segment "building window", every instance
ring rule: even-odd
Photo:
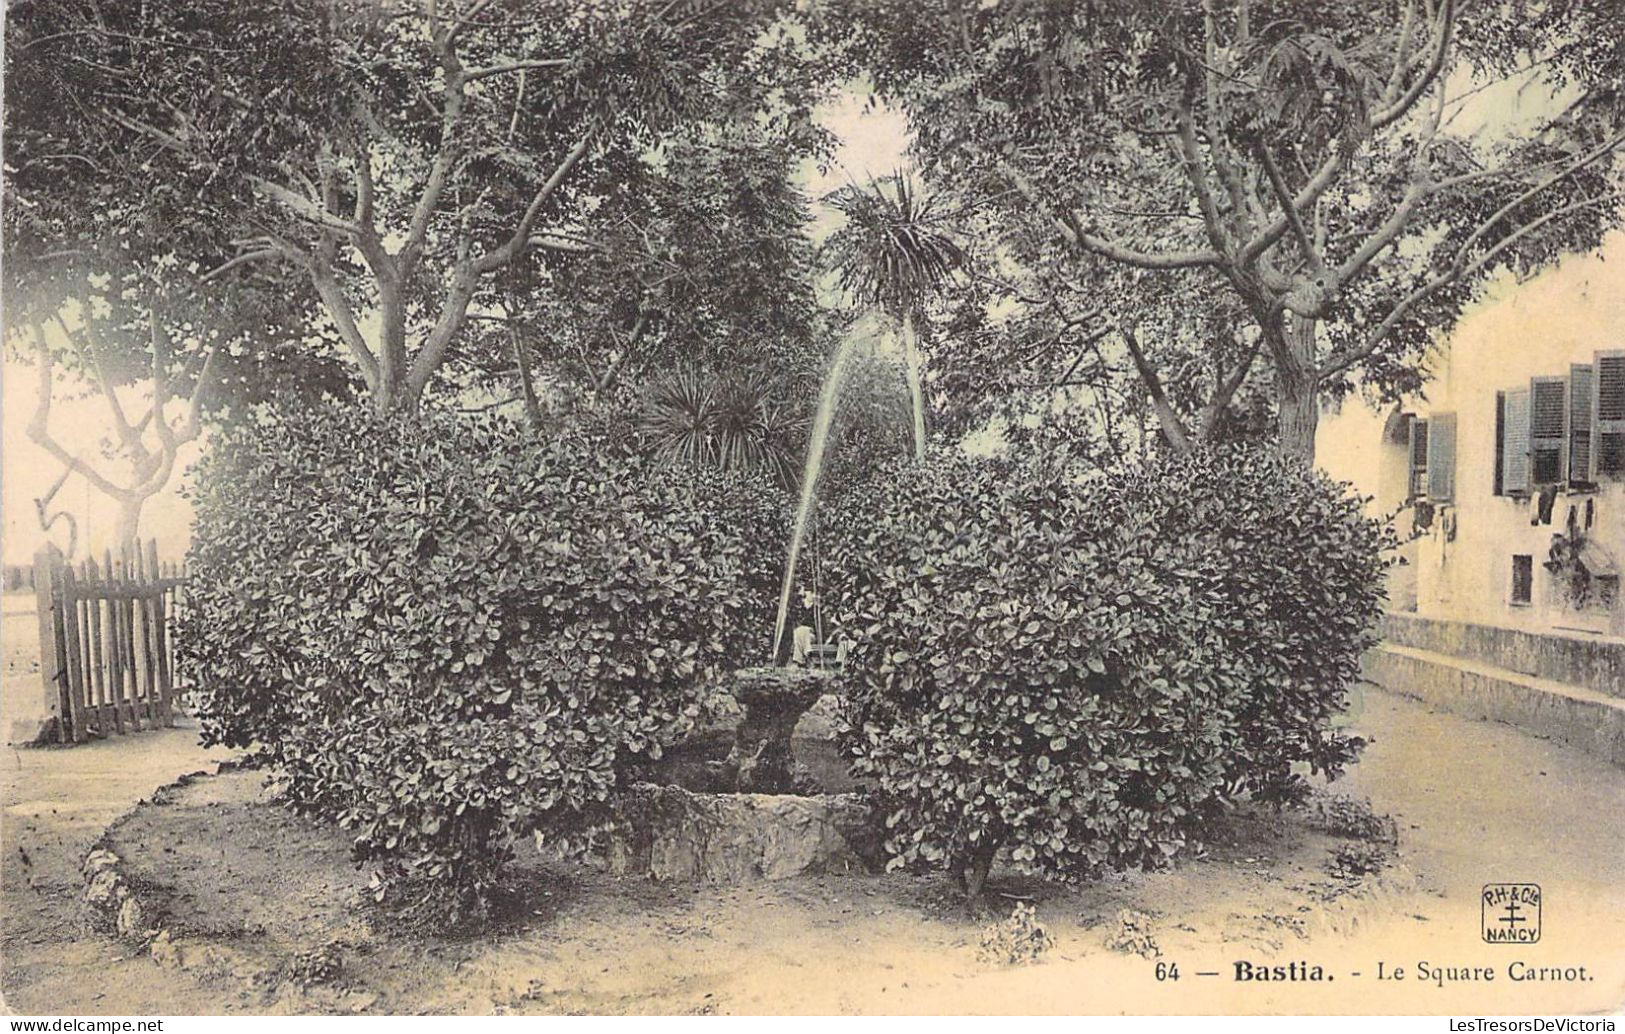
[[[1428,421],[1425,480],[1427,498],[1434,503],[1448,503],[1454,501],[1454,481],[1456,417],[1454,413],[1433,413]]]
[[[1625,472],[1625,433],[1617,432],[1602,432],[1599,436],[1597,459],[1597,468],[1600,474],[1617,476]]]
[[[1511,602],[1515,605],[1526,605],[1532,603],[1532,574],[1533,570],[1532,555],[1519,554],[1512,557],[1512,585]]]
[[[1506,463],[1505,458],[1506,416],[1506,391],[1497,391],[1495,399],[1495,415],[1494,434],[1495,450],[1493,480],[1493,495],[1500,496],[1505,494],[1504,474]]]
[[[1530,492],[1529,443],[1530,391],[1526,388],[1521,388],[1504,392],[1503,418],[1501,422],[1503,434],[1499,450],[1502,462],[1501,488],[1503,493],[1510,496],[1525,496]]]
[[[1428,491],[1428,422],[1422,419],[1412,418],[1410,426],[1409,461],[1409,479],[1407,493],[1408,500],[1413,501],[1420,498],[1426,498]]]
[[[1565,480],[1565,454],[1567,446],[1568,413],[1567,408],[1568,385],[1567,377],[1533,377],[1530,389],[1529,439],[1530,475],[1533,484],[1539,486],[1559,484]]]
[[[1595,451],[1594,470],[1599,475],[1613,477],[1625,476],[1625,351],[1595,352],[1593,363],[1593,405],[1591,414],[1594,426],[1593,447]]]
[[[1594,401],[1593,368],[1590,364],[1571,364],[1569,379],[1569,401],[1568,482],[1574,486],[1589,486],[1592,482],[1592,410]]]

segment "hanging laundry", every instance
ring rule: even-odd
[[[1557,486],[1549,486],[1541,489],[1538,499],[1538,507],[1535,520],[1531,524],[1551,525],[1553,510],[1558,491]]]

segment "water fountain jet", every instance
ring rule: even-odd
[[[781,588],[769,664],[779,664],[796,568],[815,499],[815,492],[836,410],[840,391],[859,338],[857,333],[849,332],[843,338],[832,358],[820,390],[819,403],[811,430],[785,572]]]

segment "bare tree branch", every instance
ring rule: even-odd
[[[1212,0],[1202,0],[1205,51],[1204,74],[1206,125],[1210,155],[1221,183],[1227,192],[1237,219],[1247,218],[1251,206],[1244,183],[1225,151],[1219,107],[1219,92],[1217,78],[1221,75],[1234,81],[1234,77],[1218,70],[1218,48],[1217,31]]]
[[[219,278],[236,267],[261,261],[286,257],[279,248],[270,247],[242,253],[226,261],[199,277],[199,284],[207,284]]]
[[[1171,269],[1218,265],[1222,259],[1217,252],[1201,251],[1169,253],[1147,253],[1128,248],[1103,239],[1087,231],[1078,220],[1075,213],[1063,208],[1060,216],[1056,216],[1027,180],[1008,163],[1001,161],[1001,169],[1006,177],[1028,202],[1048,216],[1066,239],[1079,249],[1103,256],[1122,263],[1148,269]]]
[[[1300,212],[1310,209],[1336,180],[1344,164],[1342,148],[1334,148],[1332,155],[1327,158],[1293,199],[1292,206]],[[1283,215],[1272,222],[1241,248],[1236,260],[1238,265],[1246,267],[1290,230],[1290,221]]]
[[[312,256],[306,266],[312,283],[339,332],[341,339],[359,366],[364,380],[370,391],[378,392],[380,374],[378,362],[357,325],[352,311],[334,274],[323,258]]]
[[[53,318],[66,339],[75,350],[83,367],[95,380],[112,416],[116,432],[127,451],[138,462],[146,458],[148,451],[141,440],[141,430],[130,423],[125,409],[114,388],[103,364],[82,345],[78,337],[72,333],[59,312],[53,313]],[[88,302],[81,302],[84,312],[82,323],[84,333],[99,352],[107,353],[105,343],[94,329]]]
[[[458,140],[466,97],[464,89],[465,74],[453,45],[456,34],[462,23],[458,22],[446,29],[439,47],[441,62],[446,81],[441,108],[441,138],[423,190],[414,209],[403,248],[399,257],[399,272],[402,279],[408,279],[414,271],[424,248],[430,221],[439,204],[457,156]],[[476,9],[483,9],[484,4],[476,4]]]
[[[1260,350],[1261,335],[1257,335],[1249,344],[1241,359],[1232,370],[1229,376],[1219,383],[1209,401],[1203,408],[1198,423],[1198,434],[1201,440],[1209,440],[1216,429],[1219,419],[1236,393],[1245,382]]]
[[[592,134],[589,130],[583,134],[532,198],[518,225],[506,243],[475,260],[474,267],[480,273],[491,272],[507,265],[522,254],[528,246],[534,225],[546,201],[558,190],[571,170],[586,153],[591,143]]]
[[[1475,243],[1496,224],[1518,207],[1550,187],[1566,179],[1581,169],[1610,154],[1625,142],[1625,133],[1614,137],[1572,162],[1568,166],[1525,190],[1504,204],[1483,221],[1480,225],[1462,244],[1463,252]]]
[[[149,335],[151,354],[151,412],[153,416],[153,424],[163,452],[173,452],[178,444],[173,430],[164,415],[169,399],[168,368],[169,356],[169,339],[167,330],[163,327],[159,308],[156,303],[149,307],[148,315]]]
[[[1338,269],[1336,274],[1339,283],[1346,283],[1361,271],[1378,255],[1393,243],[1409,224],[1417,206],[1431,193],[1428,187],[1419,183],[1411,183],[1403,198],[1390,215]]]
[[[463,76],[465,82],[471,82],[499,75],[522,71],[566,67],[571,64],[573,59],[567,58],[521,60],[469,70]]]
[[[1414,307],[1436,292],[1484,268],[1514,243],[1551,221],[1574,212],[1612,202],[1611,195],[1584,199],[1550,211],[1508,235],[1478,258],[1470,262],[1463,262],[1466,243],[1451,267],[1401,300],[1360,346],[1331,356],[1317,373],[1317,379],[1323,381],[1345,371],[1374,352]]]
[[[1437,19],[1438,40],[1431,56],[1422,72],[1408,89],[1390,105],[1373,114],[1370,127],[1373,132],[1391,124],[1405,115],[1433,84],[1443,67],[1453,40],[1455,20],[1455,0],[1444,0]]]
[[[402,399],[409,405],[415,405],[465,322],[468,308],[475,294],[480,276],[467,262],[460,262],[447,291],[440,313],[423,344],[412,360],[402,391]]]
[[[444,31],[443,46],[448,46],[454,41],[457,34],[467,25],[476,23],[476,19],[490,6],[493,0],[476,0],[467,11],[459,15],[453,15],[446,18],[447,25]]]
[[[189,442],[196,439],[201,429],[201,412],[203,403],[214,382],[214,371],[220,352],[217,342],[209,346],[187,402],[180,426],[176,431],[176,439],[181,442]]]
[[[1317,269],[1325,265],[1303,221],[1281,172],[1270,151],[1267,143],[1261,141],[1257,148],[1268,179],[1290,227],[1311,267]]]
[[[625,340],[621,342],[623,348],[596,382],[595,387],[598,392],[603,392],[612,384],[622,368],[633,353],[636,345],[641,338],[647,326],[648,311],[640,303],[635,321]]]
[[[1402,86],[1405,71],[1409,64],[1410,52],[1416,20],[1417,6],[1416,0],[1407,0],[1400,31],[1400,35],[1395,48],[1395,62],[1384,90],[1382,100],[1386,105],[1396,99]]]
[[[340,217],[300,193],[261,177],[250,177],[250,182],[264,194],[279,203],[292,214],[305,221],[324,228],[337,231],[357,239],[361,234],[361,228],[355,223]]]
[[[1215,252],[1221,256],[1228,255],[1232,249],[1228,231],[1221,218],[1203,166],[1189,101],[1182,97],[1177,106],[1176,125],[1178,129],[1176,150],[1186,177],[1196,195],[1209,240]],[[1245,211],[1237,212],[1238,218],[1245,216]]]
[[[54,384],[54,361],[45,337],[43,326],[35,326],[39,378],[35,411],[27,427],[27,433],[31,441],[43,448],[68,469],[81,473],[100,491],[117,501],[129,501],[133,496],[127,489],[116,484],[71,453],[52,436],[48,427]]]
[[[1132,329],[1124,323],[1118,329],[1126,344],[1137,371],[1148,392],[1165,438],[1172,447],[1182,455],[1192,451],[1191,437],[1165,395],[1159,375],[1147,359]]]

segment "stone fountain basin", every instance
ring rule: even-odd
[[[868,802],[858,794],[793,795],[694,792],[679,786],[638,783],[624,793],[619,804],[619,819],[607,843],[606,862],[611,873],[659,880],[728,884],[784,879],[809,874],[870,872],[880,869],[879,838],[873,831]]]
[[[640,781],[658,785],[678,786],[697,793],[737,794],[736,777],[727,760],[737,739],[732,721],[699,730],[680,743],[667,749],[660,760],[649,765],[640,773]],[[808,715],[789,742],[795,773],[791,792],[808,796],[856,793],[860,788],[832,736],[814,727],[815,717]]]

